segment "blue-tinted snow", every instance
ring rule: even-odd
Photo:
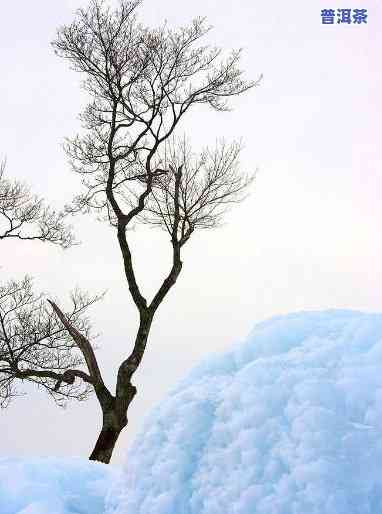
[[[236,346],[226,354],[214,356],[199,366],[153,411],[127,457],[126,469],[121,481],[113,487],[108,499],[107,514],[382,514],[382,315],[343,311],[327,311],[295,314],[275,318],[257,325],[245,342]]]
[[[84,459],[66,458],[32,458],[26,459],[0,458],[0,514],[103,514],[105,495],[117,473],[114,469],[105,465],[91,462]]]

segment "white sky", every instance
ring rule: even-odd
[[[118,462],[142,423],[143,416],[198,360],[212,351],[220,351],[246,335],[255,322],[279,313],[308,309],[351,308],[378,312],[382,301],[382,247],[381,232],[382,148],[380,143],[382,104],[381,31],[382,9],[375,0],[344,4],[331,0],[292,0],[288,2],[245,0],[197,0],[186,2],[146,0],[141,10],[143,23],[159,24],[165,19],[175,27],[203,14],[214,27],[210,42],[226,48],[245,47],[243,66],[249,79],[264,75],[261,86],[235,101],[232,113],[194,112],[182,127],[196,145],[215,141],[217,137],[242,138],[245,144],[242,162],[244,168],[260,170],[252,196],[229,216],[225,228],[196,235],[184,253],[184,271],[166,303],[162,305],[154,325],[145,359],[135,381],[139,391],[129,414],[129,424],[118,444],[114,462]],[[71,22],[73,10],[86,2],[70,1],[25,0],[2,3],[0,22],[0,141],[0,153],[8,157],[8,175],[24,180],[56,206],[62,206],[76,190],[78,182],[69,169],[60,143],[80,129],[77,115],[86,99],[79,88],[79,77],[68,69],[67,63],[57,58],[49,45],[59,24]],[[99,359],[110,387],[117,365],[130,350],[137,319],[124,280],[116,242],[110,229],[88,218],[75,218],[76,232],[83,245],[64,252],[46,245],[10,242],[1,243],[1,281],[31,273],[35,278],[36,289],[48,291],[64,305],[69,291],[77,285],[92,291],[108,290],[107,299],[92,310],[95,329],[101,333]],[[0,413],[0,455],[88,455],[98,434],[100,415],[96,401],[70,405],[66,411],[59,409],[41,392],[33,392]],[[165,235],[139,229],[131,234],[139,273],[149,295],[160,282],[169,264],[169,248]],[[321,26],[321,8],[353,7],[369,9],[369,24]]]

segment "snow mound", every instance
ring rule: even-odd
[[[380,514],[382,510],[382,315],[336,310],[332,311],[300,313],[275,318],[256,325],[246,342],[239,344],[226,354],[214,356],[196,368],[152,413],[128,454],[126,469],[119,482],[112,489],[107,501],[107,514]]]
[[[104,514],[104,500],[106,492],[117,475],[117,471],[108,466],[77,458],[34,458],[28,459],[0,458],[0,514]]]

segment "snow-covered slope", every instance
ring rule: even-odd
[[[382,315],[343,311],[327,311],[293,314],[258,324],[245,342],[238,345],[226,354],[214,356],[195,369],[152,413],[128,455],[126,469],[121,481],[110,491],[107,514],[382,514]]]
[[[105,465],[93,463],[83,459],[44,458],[22,459],[0,458],[0,514],[103,514],[105,493],[118,473],[112,468]]]

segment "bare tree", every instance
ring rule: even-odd
[[[42,199],[32,194],[28,186],[16,180],[10,180],[5,177],[5,160],[0,165],[0,240],[14,238],[22,240],[36,240],[53,243],[59,245],[64,248],[71,246],[74,242],[73,234],[70,226],[66,225],[64,221],[65,216],[65,212],[57,212],[46,205]]]
[[[81,352],[57,316],[48,306],[45,295],[36,295],[33,291],[31,278],[26,277],[21,281],[11,281],[0,288],[0,407],[6,407],[12,398],[20,394],[16,384],[22,381],[31,382],[46,390],[60,406],[68,400],[73,399],[84,400],[92,391],[90,376],[82,369],[84,362]],[[89,339],[90,335],[90,323],[84,312],[98,297],[91,298],[77,291],[72,294],[72,310],[64,316]]]
[[[66,149],[75,172],[81,175],[85,193],[77,196],[68,210],[72,212],[96,212],[107,219],[115,228],[130,294],[139,314],[139,324],[132,350],[119,366],[114,394],[105,386],[93,352],[84,334],[74,329],[70,321],[53,302],[53,307],[65,326],[85,355],[89,373],[103,414],[102,429],[90,458],[108,463],[120,432],[127,424],[127,411],[136,393],[131,379],[142,361],[155,312],[177,280],[182,268],[181,251],[195,230],[215,228],[229,206],[243,199],[254,176],[240,173],[238,164],[240,144],[219,142],[214,149],[204,149],[200,155],[193,153],[187,141],[174,139],[175,132],[186,113],[200,104],[218,111],[227,111],[230,97],[240,95],[257,84],[243,79],[239,65],[240,51],[234,51],[224,58],[222,50],[200,43],[209,31],[203,18],[197,18],[189,25],[176,30],[164,26],[154,29],[144,27],[138,22],[135,14],[140,2],[121,0],[118,8],[112,10],[101,0],[92,0],[88,8],[79,10],[72,24],[61,27],[53,45],[57,54],[69,61],[73,69],[84,75],[83,86],[92,99],[82,114],[84,133],[67,142]],[[172,254],[172,266],[153,298],[149,303],[137,282],[127,230],[133,221],[159,226],[169,232]]]
[[[48,303],[46,295],[34,293],[31,278],[27,275],[23,280],[17,281],[13,280],[0,286],[0,407],[6,407],[14,397],[20,394],[17,384],[24,381],[31,382],[46,390],[60,406],[65,404],[67,400],[75,398],[79,400],[85,399],[93,390],[90,377],[83,369],[85,362],[82,353]],[[67,249],[75,242],[71,228],[65,222],[66,213],[53,211],[42,199],[32,194],[28,186],[16,180],[5,179],[5,162],[0,167],[0,241],[15,238],[21,240],[36,240],[53,243]],[[88,339],[93,337],[90,331],[91,325],[85,313],[88,307],[98,300],[100,296],[91,297],[77,290],[71,295],[72,307],[65,315],[72,325],[77,327]]]

